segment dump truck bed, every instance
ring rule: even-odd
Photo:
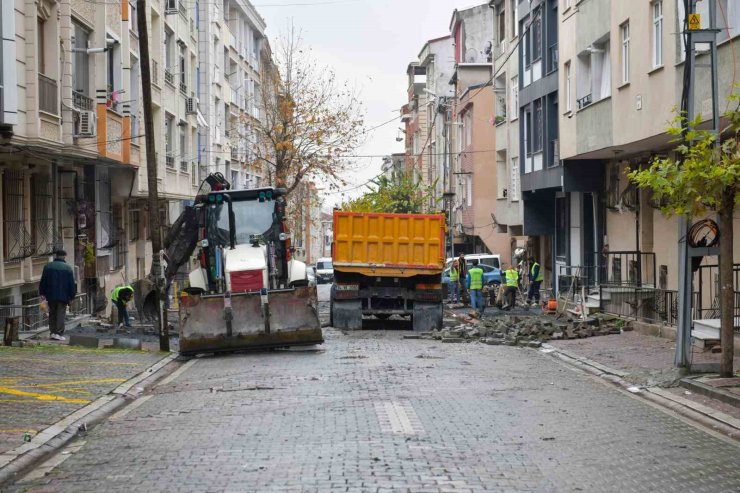
[[[444,254],[445,217],[441,214],[408,214],[366,213],[335,211],[333,218],[334,247],[333,256],[335,272],[355,273],[369,276],[406,277],[421,275],[438,275],[443,271],[445,259]]]

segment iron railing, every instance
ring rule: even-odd
[[[592,94],[589,94],[581,98],[577,99],[577,108],[580,109],[584,108],[589,105],[593,102],[592,98]]]
[[[53,115],[59,115],[58,88],[57,81],[44,75],[39,73],[38,76],[39,108],[40,110]]]
[[[597,282],[602,285],[616,286],[657,287],[656,276],[656,262],[655,253],[635,251],[617,251],[597,254],[600,256],[600,262]]]
[[[75,108],[82,110],[93,111],[93,99],[89,97],[81,92],[77,91],[73,91],[73,104]]]
[[[548,63],[547,72],[548,74],[558,70],[559,54],[558,47],[558,43],[555,43],[548,48]]]
[[[168,84],[174,85],[174,75],[169,69],[165,69],[164,73],[165,75],[165,82],[170,83]]]
[[[166,166],[169,168],[174,168],[175,164],[175,159],[173,154],[167,153],[166,158]]]
[[[183,172],[189,172],[190,168],[189,166],[189,162],[186,160],[181,160],[180,163],[180,171]]]
[[[35,293],[27,293],[31,296],[23,295],[21,304],[0,304],[0,326],[4,327],[8,319],[13,318],[18,318],[18,327],[20,332],[34,331],[42,328],[48,325],[48,312],[41,309],[42,299]],[[68,320],[71,318],[90,314],[91,310],[88,301],[88,297],[86,293],[80,293],[75,298],[68,306]]]
[[[159,83],[159,63],[155,60],[151,60],[151,75],[152,83],[158,85]]]

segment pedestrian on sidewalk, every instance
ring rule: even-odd
[[[471,305],[481,318],[482,317],[486,306],[482,291],[483,285],[483,269],[479,267],[478,259],[474,259],[472,265],[467,274],[467,285],[470,293]]]
[[[450,292],[450,302],[459,303],[460,301],[460,284],[459,263],[457,259],[455,259],[452,264],[449,275],[451,291]]]
[[[50,339],[60,341],[67,340],[63,335],[65,329],[65,317],[68,304],[76,297],[77,288],[72,267],[66,263],[66,251],[60,249],[55,252],[55,258],[44,267],[39,285],[39,294],[47,301],[49,308],[49,321]]]
[[[129,328],[131,327],[130,318],[127,309],[127,303],[133,298],[134,289],[129,284],[115,288],[112,292],[111,299],[118,311],[118,316],[119,328],[123,326]]]
[[[544,278],[540,264],[536,260],[533,256],[529,256],[528,262],[530,266],[529,279],[530,283],[527,298],[527,304],[539,305],[540,301],[540,287]]]
[[[465,304],[466,283],[467,277],[467,266],[465,258],[464,253],[460,253],[460,254],[457,260],[458,264],[459,286],[461,303]]]
[[[508,266],[508,268],[505,272],[505,280],[506,286],[504,294],[505,305],[501,308],[509,310],[516,306],[516,294],[518,290],[519,278],[518,272],[513,264]]]

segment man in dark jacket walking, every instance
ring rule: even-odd
[[[50,338],[59,341],[67,340],[63,335],[65,328],[65,318],[67,306],[75,297],[77,290],[72,267],[65,262],[66,252],[60,249],[55,254],[55,259],[44,267],[39,286],[39,294],[46,299],[49,307],[49,318]]]

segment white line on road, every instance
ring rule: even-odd
[[[424,429],[410,402],[390,401],[391,402],[376,403],[375,408],[380,425],[382,431],[397,434],[411,435],[423,433]]]

